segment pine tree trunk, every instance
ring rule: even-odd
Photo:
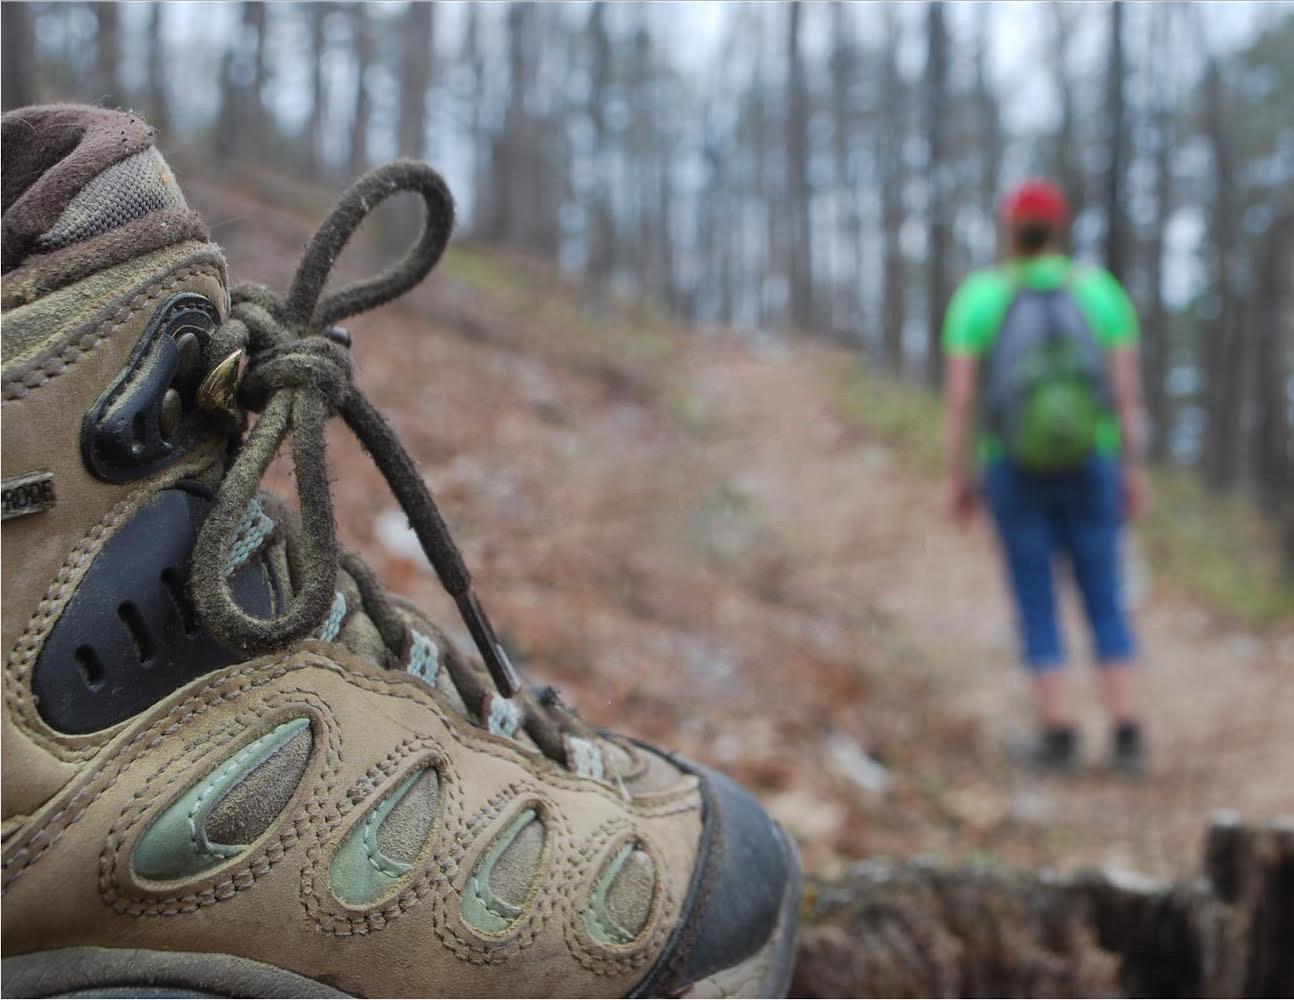
[[[861,335],[862,318],[865,314],[862,299],[864,280],[862,255],[863,231],[859,186],[852,160],[853,151],[858,143],[858,115],[853,104],[859,57],[847,6],[840,0],[834,0],[831,7],[831,30],[834,41],[830,61],[834,180],[833,202],[840,220],[836,228],[842,248],[837,258],[844,260],[846,267],[834,266],[831,276],[835,283],[828,318],[832,332],[847,331],[856,339]]]
[[[1005,143],[998,100],[990,77],[989,62],[992,55],[989,19],[992,7],[987,4],[976,6],[977,22],[977,41],[975,53],[975,103],[981,160],[980,167],[980,205],[996,221],[996,208],[1000,193],[1002,165]]]
[[[886,364],[893,373],[901,374],[904,366],[904,330],[906,323],[907,284],[906,267],[901,240],[901,231],[905,217],[904,150],[907,133],[904,115],[904,96],[897,56],[900,39],[896,14],[892,8],[887,8],[882,83],[882,133],[877,144],[881,187],[883,299],[882,307],[884,352]]]
[[[257,2],[246,2],[244,6],[246,30],[253,36],[253,53],[251,90],[247,100],[247,149],[254,151],[253,155],[265,156],[270,148],[271,129],[268,117],[267,85],[268,81],[267,60],[268,33],[267,28],[268,4]]]
[[[352,178],[357,177],[367,169],[369,161],[368,146],[369,108],[369,93],[367,83],[368,71],[372,61],[372,45],[370,20],[365,3],[356,3],[351,9],[354,55],[356,67],[356,81],[351,130],[349,157],[349,173]]]
[[[1124,202],[1126,110],[1125,87],[1126,70],[1124,48],[1124,4],[1115,2],[1108,5],[1109,27],[1109,49],[1106,75],[1107,87],[1105,113],[1108,122],[1105,213],[1106,217],[1105,246],[1105,266],[1117,279],[1126,280],[1127,223]]]
[[[1078,219],[1084,208],[1086,192],[1079,158],[1077,129],[1078,113],[1076,108],[1075,87],[1067,59],[1076,8],[1053,0],[1051,7],[1053,22],[1049,59],[1060,104],[1060,123],[1054,138],[1051,171],[1058,180],[1070,204],[1072,217]]]
[[[311,171],[317,177],[324,173],[322,141],[323,125],[325,117],[324,61],[327,54],[327,25],[331,4],[323,2],[308,4],[305,10],[309,25],[310,41],[310,104],[305,137],[308,147],[308,160]]]
[[[611,141],[606,116],[606,109],[612,96],[613,58],[605,21],[606,3],[600,0],[591,5],[587,33],[591,66],[587,113],[592,129],[594,175],[586,224],[588,228],[585,271],[595,287],[604,286],[616,272],[616,258],[615,219],[610,201]]]
[[[466,15],[467,21],[464,31],[461,58],[467,65],[467,74],[471,82],[469,127],[472,159],[472,229],[475,234],[487,234],[492,226],[490,202],[492,191],[491,138],[487,129],[483,112],[485,81],[485,69],[482,48],[480,4],[469,4]]]
[[[1257,374],[1254,436],[1256,457],[1255,472],[1259,495],[1268,509],[1279,516],[1294,490],[1294,461],[1291,457],[1291,430],[1289,412],[1290,359],[1294,351],[1294,280],[1291,276],[1291,255],[1294,251],[1294,208],[1288,201],[1275,212],[1260,247],[1257,302],[1251,331],[1255,341],[1255,367]]]
[[[928,204],[927,340],[925,362],[926,383],[936,387],[941,383],[943,370],[942,329],[944,315],[950,295],[949,258],[951,219],[947,158],[948,54],[948,38],[942,0],[933,0],[928,7],[927,25],[926,104]]]
[[[1147,291],[1148,305],[1142,340],[1141,355],[1146,408],[1150,430],[1150,456],[1157,461],[1164,461],[1169,455],[1172,424],[1167,387],[1170,342],[1169,319],[1164,291],[1166,232],[1174,204],[1172,164],[1173,143],[1172,121],[1164,99],[1161,94],[1155,99],[1160,102],[1154,113],[1153,194],[1153,212],[1151,231],[1146,250]],[[1165,16],[1152,19],[1152,25],[1161,29],[1167,24]],[[1156,76],[1155,82],[1160,88],[1166,84],[1162,73]]]
[[[401,30],[400,87],[400,109],[398,129],[398,155],[420,159],[427,157],[427,131],[426,127],[427,95],[430,78],[434,32],[434,4],[417,2],[409,4]]]
[[[95,73],[96,103],[114,107],[125,105],[126,99],[121,87],[119,74],[120,60],[120,30],[119,7],[116,3],[100,2],[91,5],[96,21]]]
[[[165,76],[165,61],[166,45],[163,28],[164,3],[154,3],[151,7],[147,30],[147,104],[150,124],[164,135],[170,131],[169,103],[167,97],[167,84]]]
[[[1212,290],[1216,314],[1205,337],[1203,353],[1207,426],[1204,439],[1203,470],[1206,481],[1214,490],[1223,491],[1233,486],[1239,470],[1237,442],[1240,401],[1240,389],[1245,369],[1233,272],[1236,200],[1233,151],[1227,120],[1226,99],[1220,66],[1211,58],[1205,80],[1205,126],[1212,159],[1214,188],[1210,213],[1210,235],[1212,243]]]
[[[787,245],[786,272],[789,276],[791,321],[798,327],[806,330],[815,327],[813,292],[813,262],[811,200],[808,176],[808,104],[800,38],[801,16],[804,6],[798,3],[787,4],[787,96],[786,147],[788,178],[788,211],[791,228],[791,237]]]
[[[24,3],[6,3],[0,6],[0,33],[3,49],[0,60],[0,90],[2,90],[3,106],[6,110],[30,105],[38,102],[35,74],[35,38],[32,20],[32,5]]]

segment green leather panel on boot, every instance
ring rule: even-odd
[[[281,725],[248,745],[204,781],[193,787],[159,816],[142,837],[133,854],[133,865],[136,872],[146,878],[164,880],[190,876],[208,870],[241,853],[247,846],[212,843],[207,839],[206,822],[211,813],[228,793],[309,725],[309,719],[296,719]]]
[[[461,907],[463,916],[469,923],[487,932],[498,933],[507,929],[520,915],[520,908],[497,894],[491,884],[491,874],[509,849],[521,834],[537,817],[535,810],[529,809],[519,814],[496,839],[486,856],[470,877],[463,893]]]
[[[330,882],[333,893],[337,898],[353,905],[365,905],[378,899],[398,883],[410,869],[410,864],[390,857],[380,846],[379,833],[387,818],[426,773],[422,769],[410,775],[367,816],[365,820],[351,831],[334,855],[330,868]]]
[[[607,914],[607,898],[611,888],[635,848],[634,843],[626,843],[608,865],[596,885],[586,913],[586,926],[591,936],[605,944],[626,944],[632,941],[635,935],[620,926]]]

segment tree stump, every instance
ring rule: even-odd
[[[985,867],[944,868],[926,861],[858,863],[835,881],[809,880],[803,905],[804,923],[792,996],[807,997],[858,996],[1294,996],[1294,820],[1263,827],[1246,826],[1230,815],[1213,820],[1206,835],[1202,875],[1184,883],[1168,884],[1109,870],[1088,870],[1065,878],[1048,871],[1005,873]]]

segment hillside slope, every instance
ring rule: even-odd
[[[1028,730],[1023,681],[1013,663],[1008,618],[986,532],[957,533],[941,519],[933,480],[841,401],[840,382],[854,360],[842,349],[819,343],[677,329],[650,314],[587,294],[537,262],[456,243],[432,281],[398,305],[352,322],[360,383],[394,423],[440,499],[505,640],[531,676],[556,683],[587,717],[655,740],[739,774],[800,838],[809,866],[830,871],[842,856],[927,853],[1034,864],[1124,863],[1165,875],[1190,869],[1205,814],[1225,806],[1259,819],[1290,809],[1294,775],[1294,624],[1250,635],[1178,595],[1152,591],[1143,615],[1153,761],[1148,780],[1128,785],[1093,772],[1070,782],[1039,780],[1007,765],[1001,743]],[[284,286],[307,233],[330,204],[327,193],[250,171],[215,182],[209,173],[181,162],[182,183],[229,254],[233,277]],[[331,453],[343,538],[368,556],[394,588],[438,608],[446,607],[396,508],[358,447],[337,427]],[[367,274],[375,258],[361,249],[338,270]],[[290,494],[289,467],[274,470],[270,486]],[[1104,738],[1095,716],[1088,727],[1092,756]]]

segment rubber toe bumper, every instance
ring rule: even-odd
[[[674,757],[674,763],[700,777],[705,809],[701,848],[682,919],[663,955],[634,992],[637,996],[681,995],[690,985],[718,972],[738,965],[764,948],[776,934],[794,938],[794,915],[788,929],[785,917],[788,897],[798,895],[799,871],[795,854],[784,834],[750,794],[722,774]],[[792,915],[799,900],[792,900]]]

